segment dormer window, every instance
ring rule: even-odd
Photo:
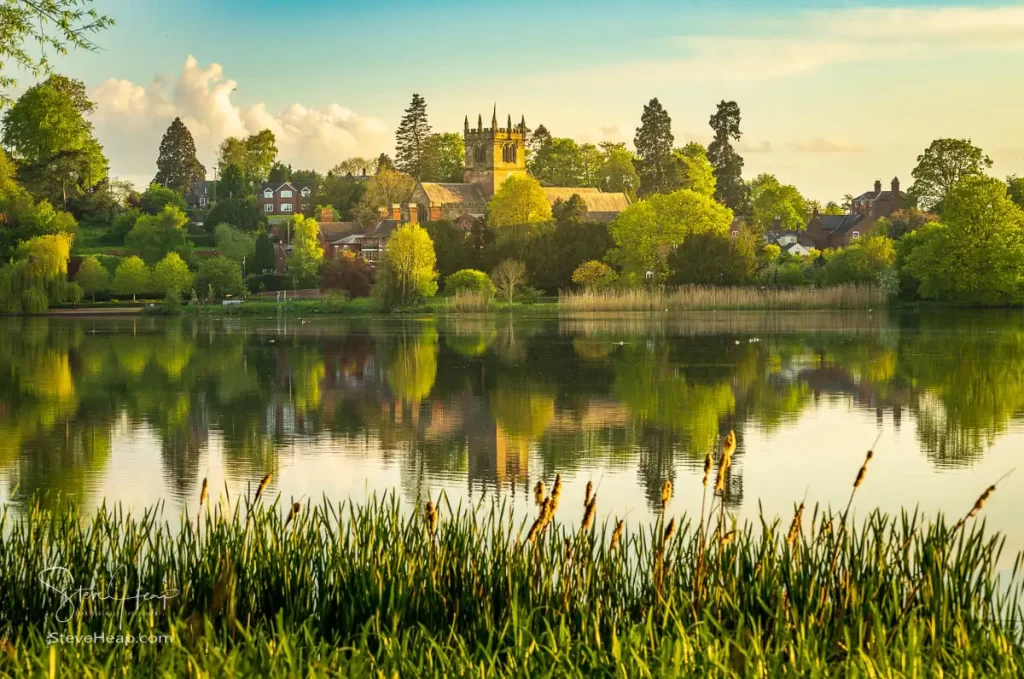
[[[290,190],[281,190],[280,195],[281,198],[290,198],[293,196],[293,192]]]
[[[272,199],[273,197],[273,191],[270,189],[266,189],[263,194],[265,199]]]
[[[306,187],[302,189],[301,194],[302,197],[307,197],[311,194],[310,188]]]

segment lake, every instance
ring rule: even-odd
[[[540,477],[550,486],[556,472],[564,476],[566,506],[575,506],[588,480],[597,487],[599,516],[625,516],[630,524],[654,517],[663,479],[674,481],[673,513],[700,512],[703,457],[732,428],[738,437],[737,453],[725,490],[725,505],[742,521],[763,513],[788,521],[800,500],[843,507],[866,450],[874,444],[876,455],[853,505],[859,517],[874,508],[964,515],[985,488],[1018,465],[1024,446],[1024,313],[946,311],[898,314],[884,312],[629,314],[537,318],[481,315],[430,319],[320,319],[8,318],[0,320],[0,498],[18,511],[33,493],[73,496],[88,507],[116,501],[137,509],[163,500],[168,514],[195,509],[202,480],[209,477],[212,497],[254,488],[267,471],[275,474],[269,493],[285,499],[358,498],[395,489],[405,504],[446,492],[451,502],[497,495],[525,514],[532,513],[531,488]],[[1024,548],[1024,473],[1023,469],[1003,480],[983,511],[989,527],[1008,535],[1004,562]]]

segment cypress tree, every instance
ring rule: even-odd
[[[738,213],[746,213],[749,190],[742,177],[743,160],[732,147],[730,140],[739,140],[742,135],[740,128],[740,109],[735,101],[727,102],[723,100],[719,103],[716,113],[710,117],[709,124],[714,132],[714,138],[707,148],[707,156],[713,167],[716,180],[715,199]]]
[[[165,133],[162,139],[156,164],[158,169],[154,182],[184,195],[190,190],[193,182],[205,179],[206,173],[205,167],[197,160],[194,140],[188,129],[177,116]]]
[[[396,133],[396,165],[399,170],[418,180],[421,176],[424,145],[430,133],[430,127],[427,118],[425,99],[414,92],[410,106],[406,110]]]

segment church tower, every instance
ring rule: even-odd
[[[525,143],[526,133],[525,118],[517,125],[513,126],[509,115],[506,127],[499,127],[495,107],[490,128],[484,128],[480,115],[475,129],[471,129],[467,115],[464,125],[465,159],[464,182],[480,185],[488,200],[510,175],[526,176],[526,152]]]

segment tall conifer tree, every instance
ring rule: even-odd
[[[678,164],[673,157],[673,146],[674,138],[671,131],[671,119],[658,100],[654,98],[644,108],[641,119],[641,125],[637,130],[634,141],[638,156],[637,171],[640,179],[639,196],[645,196],[657,193],[668,193],[679,187],[679,177]]]
[[[188,192],[194,182],[204,180],[206,175],[206,169],[197,158],[194,140],[189,130],[177,116],[163,135],[156,164],[158,169],[154,182],[183,194]]]
[[[740,128],[740,111],[736,101],[723,101],[719,103],[715,114],[710,117],[709,124],[714,132],[714,138],[707,148],[707,156],[713,167],[716,180],[715,199],[738,213],[747,213],[749,189],[742,178],[743,158],[737,154],[731,144],[731,140],[739,140],[742,135]]]
[[[421,178],[424,147],[426,141],[430,134],[431,129],[427,119],[426,104],[424,98],[414,92],[410,106],[406,110],[396,133],[396,165],[399,170],[418,180]]]

